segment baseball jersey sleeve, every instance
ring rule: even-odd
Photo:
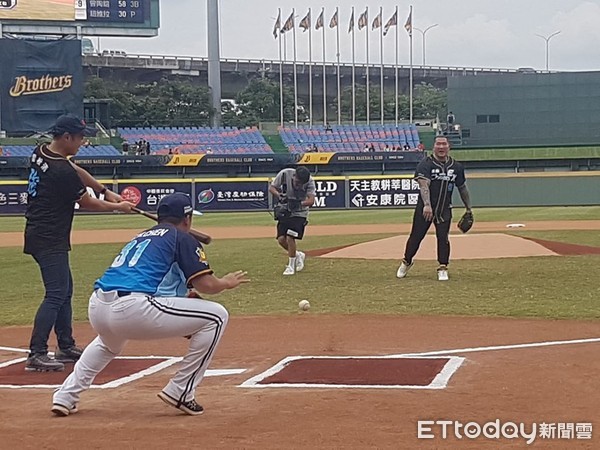
[[[418,164],[416,169],[415,172],[414,178],[417,179],[426,179],[431,180],[431,163],[430,158],[425,158]]]
[[[189,286],[192,279],[204,275],[211,274],[214,272],[210,267],[203,249],[196,239],[184,232],[178,232],[175,259],[183,273]]]

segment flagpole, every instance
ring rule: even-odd
[[[294,113],[295,127],[298,128],[298,99],[297,76],[297,69],[296,38],[295,15],[295,9],[292,10],[293,22],[293,29],[292,27],[293,35],[293,68],[294,90]]]
[[[311,9],[310,7],[308,12],[309,18],[309,125],[312,129],[313,123],[313,97],[312,74],[312,20]]]
[[[412,28],[413,18],[412,14],[413,8],[411,4],[410,9],[410,13],[409,17],[411,18],[410,43],[410,58],[409,81],[409,120],[412,125],[413,121],[413,37]]]
[[[384,76],[383,72],[384,68],[383,61],[383,22],[382,7],[380,6],[380,38],[380,85],[381,89],[380,94],[380,105],[381,117],[380,122],[382,126],[384,123]]]
[[[368,40],[369,33],[368,10],[368,5],[366,8],[366,16],[367,20],[366,29],[366,119],[367,125],[370,125],[370,94],[369,71],[369,38]]]
[[[283,129],[284,126],[284,107],[283,84],[283,71],[282,48],[282,44],[281,33],[278,29],[279,35],[278,39],[279,43],[279,77],[280,99],[280,124]],[[279,7],[279,13],[278,17],[281,17],[281,10]]]
[[[323,53],[323,120],[325,126],[327,123],[327,102],[326,79],[326,48],[325,31],[326,27],[325,25],[325,21],[324,6],[322,10],[323,24],[322,29],[323,29],[322,33],[323,47],[322,51]]]
[[[336,14],[335,12],[337,22],[336,26],[336,30],[337,36],[336,35],[337,43],[337,93],[338,125],[341,125],[341,90],[340,67],[340,34],[339,27],[340,29],[339,22],[339,7],[336,7]]]
[[[396,18],[396,36],[395,69],[395,123],[396,127],[398,126],[399,116],[398,98],[399,92],[398,74],[399,56],[399,25],[398,8],[397,5],[395,10]]]
[[[352,7],[352,27],[351,31],[352,35],[351,37],[352,57],[352,124],[355,125],[356,121],[356,103],[355,80],[355,26],[354,19],[355,21],[354,11],[354,7]]]
[[[287,62],[287,36],[284,32],[283,34],[282,32],[284,40],[283,45],[283,61],[286,62]]]

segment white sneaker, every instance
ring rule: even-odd
[[[410,264],[406,264],[408,263],[403,259],[400,266],[399,267],[396,275],[398,279],[404,278],[407,274],[408,270],[413,266],[414,262]]]
[[[294,268],[290,266],[286,266],[286,268],[283,273],[283,275],[293,275],[295,274],[295,270]]]
[[[449,279],[447,266],[442,265],[437,269],[438,281],[448,281],[448,279]]]
[[[297,255],[295,271],[296,270],[298,272],[304,269],[305,258],[306,257],[305,253],[301,252],[302,251],[297,251],[296,257]]]

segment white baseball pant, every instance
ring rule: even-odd
[[[183,402],[194,399],[195,390],[201,381],[209,365],[228,322],[228,312],[222,305],[202,299],[174,297],[152,297],[146,294],[136,293],[120,297],[116,291],[105,292],[98,290],[91,295],[88,312],[91,324],[98,335],[85,349],[80,359],[75,365],[74,370],[54,394],[53,402],[71,408],[79,402],[81,392],[88,389],[99,372],[103,370],[114,358],[120,354],[128,340],[146,340],[185,336],[191,336],[188,352],[182,360],[178,371],[168,383],[163,390],[168,395]]]

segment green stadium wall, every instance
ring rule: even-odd
[[[597,145],[600,140],[600,72],[522,73],[496,75],[452,77],[448,77],[448,107],[454,114],[463,131],[463,146],[468,147],[503,146],[523,146]]]

